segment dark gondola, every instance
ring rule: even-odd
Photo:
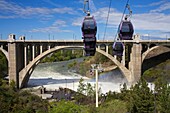
[[[82,29],[81,27],[82,31],[83,38],[85,42],[90,41],[96,41],[96,39],[97,27],[96,22],[93,16],[85,16],[85,17],[82,24]]]
[[[123,56],[123,49],[124,51],[123,43],[121,42],[114,42],[113,47],[113,55],[119,56]]]
[[[96,42],[84,42],[84,49],[86,53],[86,56],[94,56],[96,51]]]
[[[94,55],[96,51],[96,39],[97,27],[96,22],[93,16],[90,16],[90,14],[86,16],[85,17],[83,21],[82,26],[81,28],[83,37],[82,36],[84,44],[84,49],[86,53],[86,56],[94,56]]]
[[[134,34],[134,29],[132,24],[131,21],[129,21],[125,19],[125,20],[120,23],[118,33],[120,40],[132,40],[133,32]]]
[[[92,50],[86,50],[85,53],[86,51],[86,55],[84,56],[94,56],[96,51]]]

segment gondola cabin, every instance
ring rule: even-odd
[[[94,56],[96,51],[96,42],[84,42],[84,47],[85,53],[86,55],[84,56]]]
[[[82,26],[81,28],[83,37],[82,36],[84,44],[84,49],[86,53],[86,56],[94,56],[94,55],[96,51],[96,39],[97,27],[96,22],[93,16],[88,15],[86,16],[85,17],[83,21]]]
[[[125,20],[120,23],[118,33],[120,40],[132,40],[133,32],[134,34],[134,29],[132,24],[131,21]]]
[[[123,43],[121,42],[114,42],[113,45],[113,55],[120,56],[124,55],[123,54],[124,46],[123,48]]]
[[[83,37],[81,37],[85,40],[83,41],[96,41],[96,39],[97,27],[96,22],[93,16],[85,16],[84,20],[83,21],[81,29],[82,29],[82,33]]]

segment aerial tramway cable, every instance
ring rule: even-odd
[[[130,13],[131,16],[130,6],[129,8],[129,0],[127,0],[123,13],[121,18],[120,23],[122,22],[127,8],[128,8],[128,9]],[[118,28],[115,36],[114,41],[116,41],[118,36],[117,37],[118,33]]]
[[[124,46],[121,40],[124,39],[122,40],[127,39],[132,39],[130,38],[132,34],[133,36],[133,26],[131,22],[126,19],[131,16],[132,12],[130,9],[130,7],[128,3],[129,3],[129,0],[127,0],[123,13],[121,18],[120,23],[115,36],[113,46],[113,55],[119,56],[120,59],[123,55],[123,51],[124,49],[123,45]],[[127,8],[128,8],[129,11],[129,15],[124,16]],[[119,39],[121,41],[116,41]],[[124,19],[125,16],[125,21]]]
[[[104,36],[103,37],[103,41],[104,41],[106,33],[107,26],[109,17],[110,11],[112,0],[110,0],[109,8],[108,12],[107,19],[105,26]]]

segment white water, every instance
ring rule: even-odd
[[[75,70],[70,70],[67,68],[67,64],[72,61],[66,61],[62,62],[48,63],[40,64],[38,65],[32,74],[28,83],[29,87],[33,87],[33,88],[42,86],[46,87],[46,89],[50,90],[54,90],[60,88],[58,87],[69,88],[76,91],[78,87],[79,83],[79,81],[82,77],[84,80],[84,83],[88,83],[92,84],[93,87],[96,82],[95,83],[95,78],[90,79],[92,78],[83,77],[81,75],[77,74]],[[100,74],[99,76],[99,80],[98,84],[101,89],[102,93],[105,93],[110,91],[114,91],[119,92],[120,90],[121,85],[126,82],[126,79],[122,76],[121,72],[117,69],[116,70],[106,73]]]

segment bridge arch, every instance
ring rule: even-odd
[[[9,58],[8,53],[7,51],[0,47],[0,51],[2,51],[2,52],[5,56],[8,62],[9,62]]]
[[[141,74],[142,74],[147,70],[161,63],[167,61],[165,60],[170,59],[170,48],[168,46],[162,45],[160,46],[155,46],[149,49],[142,54],[142,63],[141,68],[142,66]]]
[[[166,52],[170,52],[170,48],[165,46],[153,46],[153,47],[149,49],[142,54],[142,63],[146,57],[150,52],[158,49],[160,50],[162,47],[164,50],[165,51],[158,51],[161,52],[159,54],[165,53]],[[158,55],[158,54],[157,53],[157,55]],[[159,48],[160,48],[160,49],[159,49]]]
[[[26,86],[29,80],[31,74],[37,65],[39,64],[40,60],[51,53],[52,53],[58,50],[66,48],[83,48],[83,46],[59,46],[57,47],[57,46],[55,47],[43,52],[43,53],[39,55],[31,62],[23,69],[19,72],[19,87],[21,88]],[[97,48],[96,47],[96,51],[104,55],[109,58],[109,59],[115,63],[122,72],[125,77],[126,77],[128,81],[131,81],[131,72],[118,61],[111,55],[106,53],[106,52]]]

